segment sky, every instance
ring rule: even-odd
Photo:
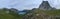
[[[15,8],[19,10],[27,9],[38,8],[40,4],[41,4],[43,0],[0,0],[0,8]],[[58,9],[60,9],[60,0],[46,0],[49,2],[50,6],[54,7]]]

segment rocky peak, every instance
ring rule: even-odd
[[[49,1],[43,1],[39,7],[39,9],[46,10],[51,10],[52,8],[48,2]]]

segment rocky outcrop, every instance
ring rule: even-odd
[[[43,1],[39,7],[39,9],[45,10],[49,10],[54,9],[56,8],[52,8],[48,2],[49,1]]]

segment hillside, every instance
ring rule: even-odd
[[[38,9],[29,11],[31,13],[28,13],[22,18],[26,19],[60,19],[60,11],[59,13],[60,10],[43,10]],[[24,18],[24,17],[25,17],[26,18]]]
[[[20,14],[19,16],[16,10],[17,9],[12,9],[2,8],[4,9],[0,9],[0,19],[22,19],[22,16]]]

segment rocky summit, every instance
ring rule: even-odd
[[[52,8],[48,2],[49,1],[44,1],[40,4],[39,9],[45,10],[49,10],[54,9],[56,8]]]

